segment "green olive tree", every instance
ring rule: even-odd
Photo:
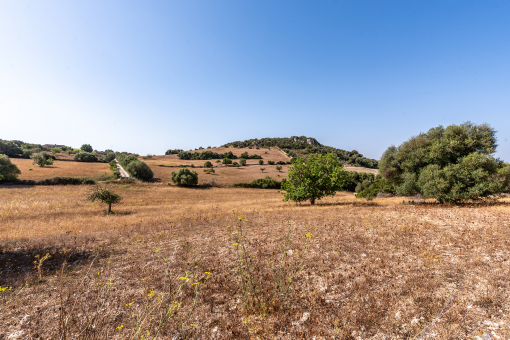
[[[92,191],[89,195],[87,199],[92,202],[98,200],[103,203],[108,205],[107,214],[113,213],[111,209],[112,204],[120,204],[123,197],[117,194],[112,193],[109,188],[101,186],[102,185],[97,185]]]

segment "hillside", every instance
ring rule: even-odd
[[[365,157],[356,150],[348,151],[345,150],[323,145],[314,138],[313,137],[299,136],[291,136],[293,137],[275,138],[250,139],[243,141],[237,141],[225,144],[223,147],[243,148],[251,148],[262,147],[266,148],[271,147],[278,147],[289,155],[289,157],[302,156],[306,157],[307,155],[317,153],[321,154],[330,153],[334,153],[346,164],[358,167],[365,167],[375,169],[378,167],[378,161],[374,159],[370,159]]]

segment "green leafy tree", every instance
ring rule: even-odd
[[[114,152],[108,152],[105,157],[106,158],[104,158],[106,162],[110,163],[112,161],[116,158],[116,156]]]
[[[278,165],[277,167],[276,165],[276,171],[277,169],[280,173],[282,169],[282,166]]]
[[[293,165],[289,170],[288,180],[282,183],[282,191],[284,191],[284,201],[291,200],[296,202],[300,202],[309,200],[312,205],[318,200],[326,196],[334,196],[337,190],[341,190],[349,183],[349,176],[340,163],[338,157],[333,154],[328,154],[322,155],[316,154],[312,154],[306,159],[299,157],[295,158]]]
[[[216,163],[220,163],[221,162],[218,158],[218,160],[216,160]]]
[[[0,154],[4,154],[10,157],[22,153],[22,150],[18,144],[17,144],[13,141],[8,141],[0,140]]]
[[[232,164],[232,160],[229,158],[224,158],[222,162],[223,165],[224,163],[227,167],[229,164]]]
[[[72,159],[78,162],[97,162],[98,160],[98,158],[96,154],[95,153],[83,152],[78,152]]]
[[[91,145],[89,144],[83,144],[80,149],[83,151],[91,153],[92,151],[93,153],[93,149]]]
[[[190,170],[186,168],[182,168],[177,172],[172,172],[171,177],[171,181],[179,186],[190,187],[190,186],[194,186],[198,184],[198,174],[194,171],[190,171]]]
[[[204,163],[204,167],[207,168],[212,168],[213,166],[213,164],[209,161],[208,161]]]
[[[88,196],[88,200],[92,202],[98,200],[103,203],[108,205],[107,214],[113,213],[111,209],[112,204],[120,204],[123,197],[110,191],[110,189],[106,187],[100,186],[102,185],[97,185]]]
[[[501,171],[504,167],[504,163],[492,156],[496,149],[496,131],[487,124],[476,125],[470,122],[459,125],[451,125],[446,128],[439,126],[408,140],[398,147],[392,146],[387,149],[380,160],[380,171],[389,184],[395,186],[397,194],[407,196],[419,193],[425,198],[435,198],[440,202],[456,202],[469,199],[478,199],[492,195],[496,195],[508,190],[509,180]]]
[[[241,166],[246,166],[246,159],[244,158],[240,158],[239,163]]]
[[[51,165],[53,164],[53,160],[49,155],[44,152],[40,152],[42,153],[37,153],[33,154],[30,156],[33,161],[32,165],[33,164],[36,164],[40,166],[41,167],[43,167],[47,165]]]
[[[137,160],[138,161],[133,161],[129,163],[125,169],[130,175],[131,176],[139,180],[144,181],[149,181],[153,179],[154,175],[152,170],[151,169],[145,162]]]
[[[207,168],[202,171],[208,174],[214,174],[215,172],[216,171],[212,168]]]
[[[260,168],[261,172],[264,172],[265,168],[261,167],[263,168]]]
[[[264,162],[261,158],[258,163],[260,164],[258,165],[263,165],[264,163]]]
[[[22,173],[21,172],[16,165],[12,163],[8,156],[3,154],[0,154],[0,181],[3,180],[16,180],[18,174]]]

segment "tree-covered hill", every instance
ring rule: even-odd
[[[315,138],[303,136],[291,136],[293,137],[275,138],[271,138],[251,139],[243,141],[236,141],[223,145],[223,147],[232,147],[236,148],[251,147],[262,147],[266,148],[271,147],[277,147],[284,151],[291,157],[302,156],[306,156],[310,154],[319,154],[334,153],[346,164],[363,167],[372,168],[378,168],[378,161],[373,159],[366,158],[356,150],[348,151],[320,144]]]

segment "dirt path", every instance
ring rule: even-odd
[[[127,178],[131,177],[129,175],[123,168],[115,158],[116,164],[117,162],[117,167],[120,173],[121,178]]]

